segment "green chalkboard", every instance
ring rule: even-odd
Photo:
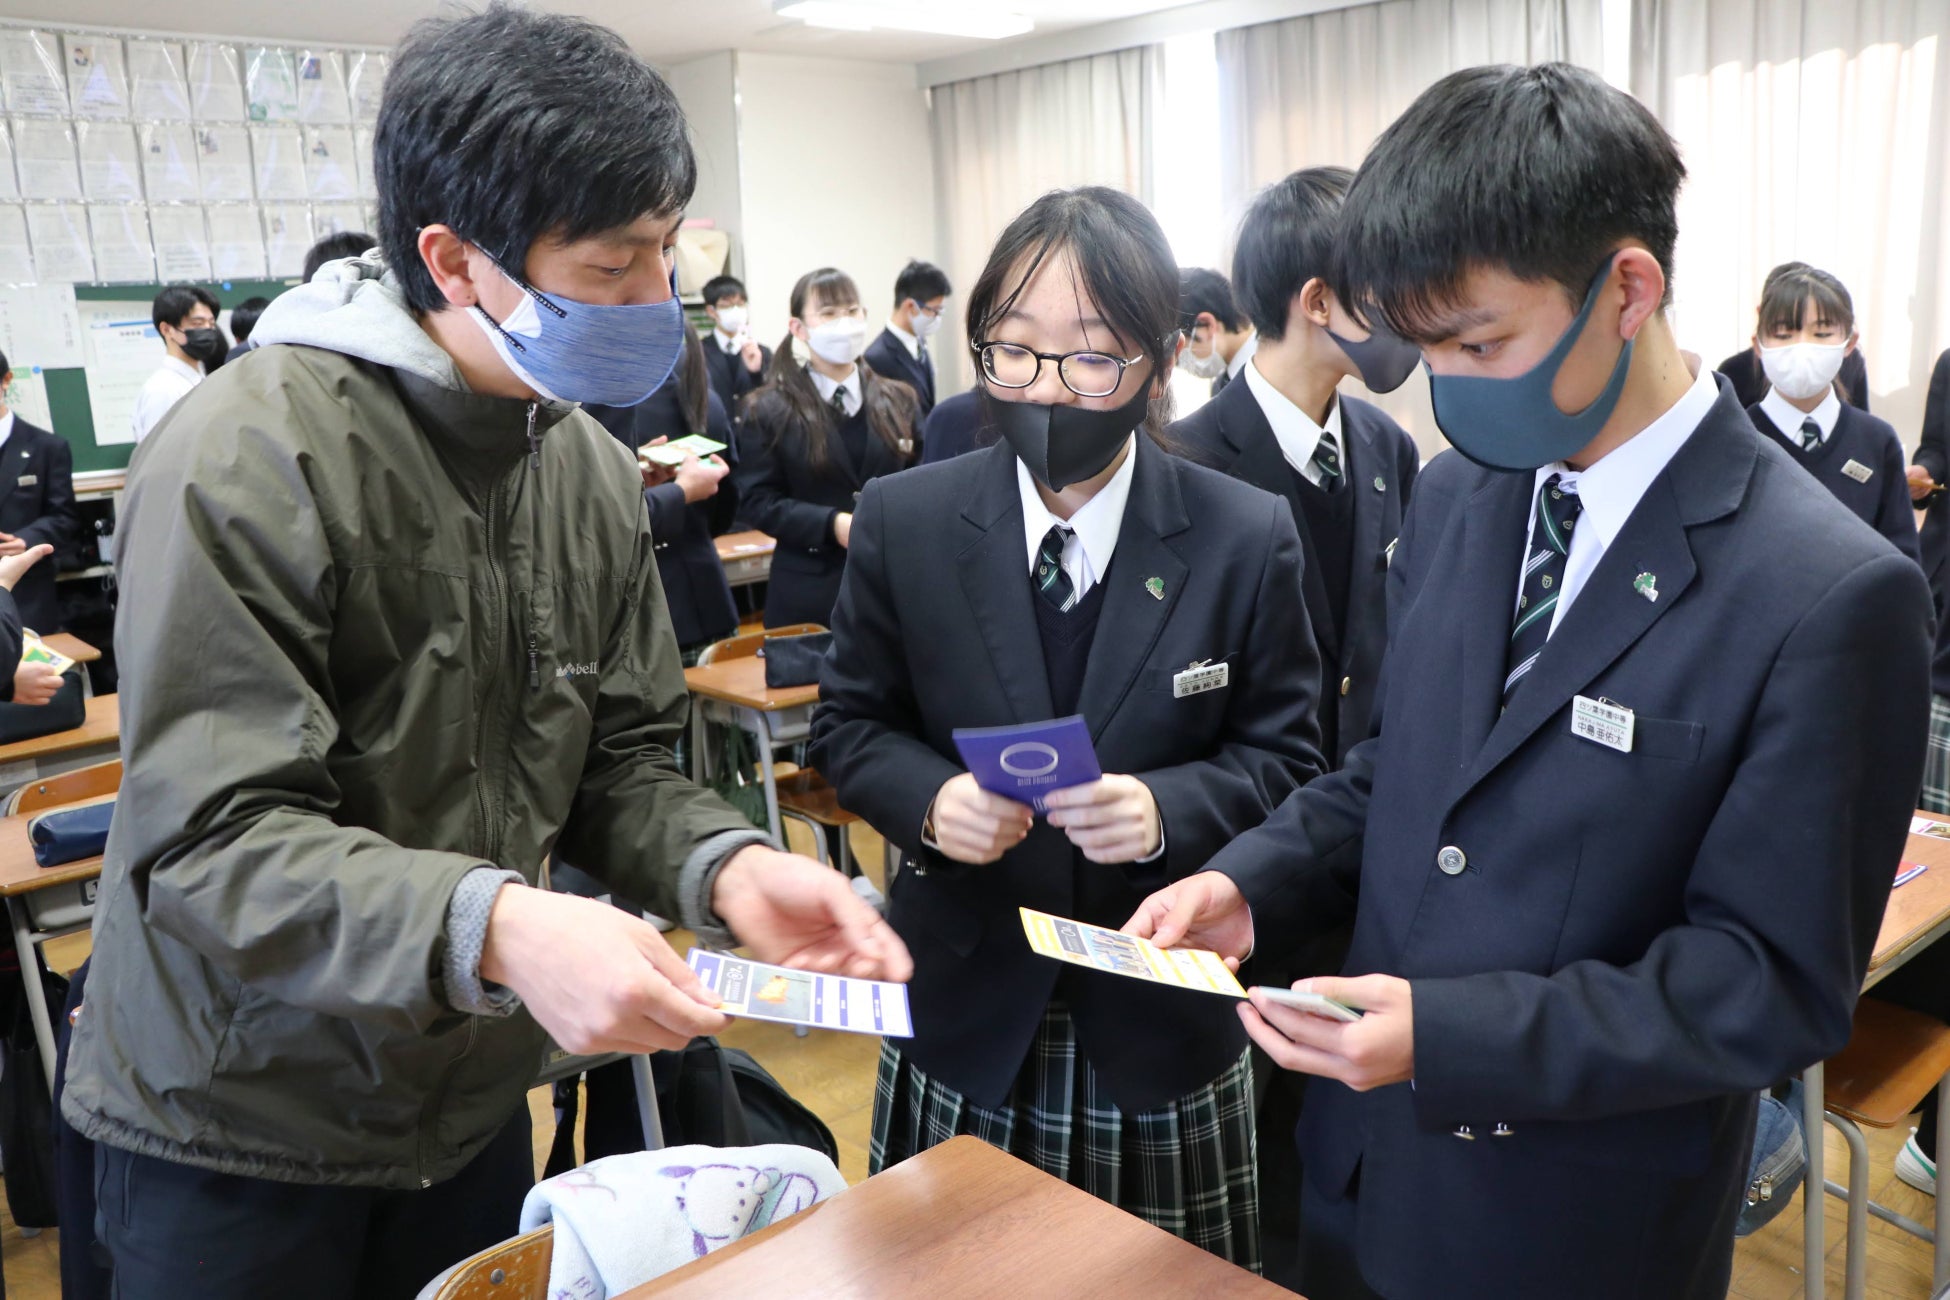
[[[43,370],[50,412],[58,432],[72,444],[75,471],[125,469],[133,449],[133,444],[97,445],[84,368],[67,368]],[[275,297],[297,281],[282,280],[241,280],[203,283],[215,294],[224,309],[230,309],[252,296]],[[116,301],[152,299],[164,285],[103,284],[75,286],[77,301]],[[158,349],[158,365],[163,358]]]

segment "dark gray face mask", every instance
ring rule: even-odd
[[[1363,341],[1347,338],[1328,330],[1324,330],[1354,365],[1366,387],[1376,393],[1392,392],[1403,384],[1421,359],[1419,348],[1378,323],[1370,327],[1370,336]]]
[[[982,398],[990,426],[999,432],[1037,481],[1054,491],[1091,478],[1109,466],[1130,434],[1143,422],[1148,408],[1150,384],[1148,378],[1124,405],[1106,411],[1067,405],[1005,401],[984,389]]]

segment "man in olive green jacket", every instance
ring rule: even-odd
[[[407,1296],[447,1263],[513,1232],[527,1166],[524,1095],[541,1061],[545,1032],[573,1051],[656,1051],[723,1028],[725,1017],[651,925],[618,909],[535,887],[554,848],[629,899],[771,961],[903,980],[911,967],[898,940],[835,872],[777,851],[736,812],[673,768],[688,703],[633,460],[576,403],[660,383],[683,341],[667,254],[696,173],[675,98],[613,35],[576,20],[500,7],[415,29],[392,67],[378,129],[382,251],[329,266],[265,310],[248,356],[214,375],[164,420],[135,456],[118,543],[125,780],[107,856],[87,1001],[75,1029],[63,1114],[98,1147],[99,1214],[121,1296]]]

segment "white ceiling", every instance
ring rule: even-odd
[[[774,16],[770,0],[538,0],[540,8],[580,14],[619,31],[647,59],[668,65],[721,49],[833,56],[902,63],[940,59],[1009,43],[892,32],[857,33],[820,30]],[[6,0],[5,17],[59,25],[94,26],[327,43],[392,45],[415,19],[451,8],[437,0],[333,0],[329,3],[290,5],[260,0],[202,0],[193,6],[144,0]],[[1036,20],[1036,30],[1019,41],[1179,7],[1193,0],[980,0]],[[916,3],[966,9],[972,0],[912,0]]]

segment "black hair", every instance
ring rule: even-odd
[[[543,238],[568,242],[620,228],[649,215],[675,215],[688,204],[696,183],[696,164],[680,105],[668,86],[616,33],[585,20],[495,1],[482,12],[415,23],[395,55],[386,79],[374,142],[381,247],[413,311],[434,312],[447,306],[420,257],[416,243],[422,227],[444,223],[519,276],[532,244]]]
[[[724,274],[712,278],[704,284],[701,294],[702,302],[708,306],[717,306],[721,300],[729,296],[748,297],[744,284],[736,277]]]
[[[180,284],[166,287],[155,296],[152,305],[152,324],[158,328],[165,324],[181,328],[181,322],[199,305],[206,306],[215,317],[220,311],[218,300],[207,290],[195,285]]]
[[[303,280],[308,283],[324,263],[360,256],[376,246],[378,242],[369,233],[353,231],[343,231],[325,237],[316,242],[307,253],[303,266]]]
[[[1341,207],[1355,174],[1345,167],[1323,166],[1297,171],[1263,189],[1252,201],[1238,229],[1233,265],[1233,289],[1261,337],[1276,342],[1285,336],[1294,298],[1314,277],[1332,281]]]
[[[897,309],[903,301],[912,300],[918,305],[927,303],[937,297],[945,297],[953,293],[950,281],[943,271],[932,263],[918,260],[909,260],[897,276],[894,288],[894,305]]]
[[[0,350],[0,376],[4,376],[10,372],[10,366],[7,358],[4,352]]]
[[[709,380],[700,338],[687,318],[684,324],[684,347],[676,366],[673,379],[677,386],[678,405],[681,418],[689,435],[702,435],[707,433]]]
[[[989,329],[1007,313],[1046,260],[1066,250],[1070,251],[1081,285],[1123,345],[1139,349],[1151,364],[1146,383],[1162,377],[1175,350],[1178,333],[1179,275],[1168,241],[1151,211],[1129,195],[1109,187],[1091,186],[1047,192],[1011,221],[999,237],[967,300],[967,320],[972,346],[990,341]],[[1170,411],[1169,393],[1150,402],[1144,427],[1159,442]]]
[[[1229,283],[1221,272],[1207,268],[1181,268],[1178,323],[1180,330],[1189,337],[1200,314],[1210,314],[1228,332],[1239,332],[1247,321],[1240,311]]]
[[[768,382],[746,399],[744,419],[756,422],[774,444],[788,436],[802,438],[808,465],[818,473],[830,462],[839,422],[794,354],[795,338],[789,331],[775,350]],[[869,430],[898,453],[900,440],[911,439],[919,411],[918,397],[907,383],[878,376],[862,359],[856,361]],[[848,274],[830,266],[803,274],[794,285],[788,302],[792,318],[804,321],[809,300],[816,296],[822,306],[856,306],[861,302],[856,283]]]
[[[1671,297],[1676,195],[1686,173],[1675,142],[1645,106],[1589,71],[1562,62],[1526,67],[1482,66],[1449,74],[1429,88],[1378,138],[1358,172],[1344,204],[1333,288],[1343,304],[1371,303],[1388,326],[1408,340],[1427,342],[1443,314],[1458,303],[1465,279],[1477,268],[1500,269],[1523,281],[1553,281],[1581,304],[1593,278],[1623,241],[1640,240],[1659,262]]]
[[[1810,302],[1814,305],[1816,323],[1834,326],[1852,334],[1854,327],[1854,314],[1851,296],[1840,280],[1832,274],[1801,263],[1790,263],[1775,269],[1765,281],[1758,311],[1757,332],[1763,340],[1778,328],[1794,332],[1800,328],[1804,306]]]
[[[270,305],[270,299],[260,296],[256,296],[247,299],[231,310],[230,328],[233,337],[238,344],[247,341],[264,309]]]

